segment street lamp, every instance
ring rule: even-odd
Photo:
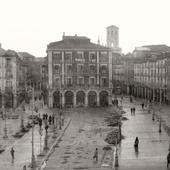
[[[117,140],[117,136],[116,139],[116,148],[115,161],[115,167],[119,167],[118,157],[118,153]]]
[[[53,117],[54,121],[53,126],[53,138],[54,138],[58,137],[56,136],[57,132],[57,119],[55,114],[53,112]]]
[[[5,93],[3,91],[2,96],[2,109],[5,120],[4,134],[3,138],[6,139],[8,138],[7,132],[6,119],[6,114],[4,104],[5,104],[4,101],[4,97]]]
[[[34,152],[34,125],[33,118],[34,104],[34,87],[33,85],[32,92],[32,153],[31,164],[31,168],[34,169],[36,168],[36,164]]]
[[[159,132],[160,134],[162,130],[161,129],[161,117],[160,115],[159,122]]]
[[[118,123],[120,124],[118,124],[119,128],[119,139],[121,142],[121,134],[122,136],[121,129],[121,116],[120,119]]]
[[[48,128],[47,119],[45,119],[45,132],[46,130],[44,141],[44,150],[48,150],[49,149],[48,144]]]

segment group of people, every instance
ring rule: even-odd
[[[135,111],[136,111],[135,107],[132,107],[131,110],[131,115],[135,115]]]

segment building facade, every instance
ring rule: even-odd
[[[48,68],[48,103],[49,107],[58,107],[61,103],[63,107],[66,105],[79,106],[103,106],[111,104],[112,78],[112,53],[111,49],[97,44],[91,43],[89,38],[85,37],[76,36],[67,36],[63,35],[63,39],[61,41],[50,43],[47,48]]]
[[[21,83],[20,83],[22,75],[20,60],[17,53],[16,52],[11,50],[7,50],[7,51],[1,48],[0,51],[0,107],[8,108],[12,108],[17,106],[18,100],[18,96]]]
[[[157,46],[146,46],[142,48],[135,50],[134,74],[134,96],[150,100],[151,101],[164,103],[168,103],[169,99],[167,91],[168,91],[168,76],[169,78],[168,71],[168,64],[170,51],[170,47],[159,45]],[[138,54],[138,50],[139,50],[139,53]]]

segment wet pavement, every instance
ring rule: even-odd
[[[0,119],[1,134],[0,132],[1,144],[6,147],[4,152],[0,154],[0,170],[18,170],[23,168],[23,165],[28,164],[26,165],[30,164],[31,159],[32,147],[32,129],[31,129],[22,137],[17,139],[12,136],[14,134],[20,130],[21,120],[19,116],[19,119],[6,119],[8,132],[8,138],[6,139],[3,138],[4,133],[3,131],[4,125],[4,121],[6,120]],[[34,152],[36,159],[37,157],[37,156],[40,152],[40,141],[39,126],[35,124],[34,131]],[[27,107],[23,117],[24,119],[24,124],[25,126],[28,121],[31,122],[31,120],[28,120],[27,117],[32,114],[32,110],[31,112],[28,107]],[[43,150],[45,132],[44,127],[43,125],[43,132],[41,138],[41,149]],[[15,154],[15,157],[13,161],[12,160],[10,152],[11,147],[13,147],[15,151],[14,156]],[[39,110],[41,114],[46,113],[50,113],[49,109],[45,108]],[[20,116],[21,113],[23,113],[22,111],[18,110],[17,114]],[[52,132],[52,125],[49,130],[51,134]]]
[[[170,139],[162,127],[162,133],[158,133],[159,127],[159,122],[156,120],[152,122],[152,114],[149,114],[147,110],[141,110],[141,101],[137,100],[132,103],[129,103],[129,98],[123,98],[123,109],[127,112],[123,115],[129,119],[123,122],[122,127],[122,134],[126,137],[122,141],[118,148],[119,167],[115,167],[115,147],[111,145],[112,150],[104,151],[103,148],[108,145],[104,140],[107,134],[111,129],[111,127],[107,127],[104,121],[104,117],[114,109],[113,107],[105,108],[70,108],[65,111],[67,117],[71,118],[71,122],[69,126],[54,152],[50,157],[44,170],[81,170],[85,169],[90,170],[104,169],[133,170],[148,170],[152,169],[157,170],[166,170],[166,157],[168,152]],[[19,139],[15,139],[11,136],[20,128],[20,119],[12,120],[8,118],[7,123],[9,138],[7,139],[3,139],[3,134],[4,120],[0,120],[0,125],[1,129],[0,136],[2,144],[6,144],[6,150],[0,156],[0,170],[17,170],[22,169],[24,164],[29,164],[31,159],[31,130]],[[40,153],[40,138],[38,125],[36,125],[34,133],[35,145],[35,156]],[[139,151],[136,153],[133,145],[136,136],[139,136]],[[11,161],[10,148],[13,146],[15,150],[15,157],[14,162]],[[98,148],[98,162],[94,161],[93,158],[95,148]],[[136,107],[136,112],[135,116],[130,115],[130,107]],[[48,108],[40,110],[41,114],[44,113],[49,112]],[[43,132],[42,141],[42,147],[44,143],[44,134]],[[27,110],[25,117],[32,112]],[[55,109],[50,112],[58,112]],[[50,132],[52,135],[52,126]],[[169,109],[166,107],[165,112]],[[25,124],[27,121],[25,118]]]
[[[104,118],[113,108],[97,108],[93,109],[87,108],[86,109],[80,108],[74,109],[71,111],[69,116],[71,117],[72,121],[64,136],[55,151],[50,157],[44,170],[76,170],[86,169],[91,170],[104,169],[135,170],[148,170],[152,169],[157,170],[166,170],[166,157],[168,152],[169,146],[169,138],[162,128],[162,133],[158,133],[159,127],[159,121],[152,121],[152,114],[149,114],[147,110],[142,110],[139,102],[129,103],[128,98],[124,98],[123,103],[123,108],[126,112],[125,115],[128,119],[127,121],[123,121],[122,129],[122,133],[125,137],[125,138],[118,147],[119,167],[115,167],[115,147],[111,145],[112,151],[108,152],[104,152],[103,147],[108,145],[104,140],[109,129],[105,126]],[[99,158],[98,162],[93,161],[93,157],[96,146],[99,150]],[[137,135],[139,139],[139,148],[138,152],[135,151],[134,146],[134,141]],[[135,116],[131,116],[130,109],[132,107],[136,107],[136,112]]]

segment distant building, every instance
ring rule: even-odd
[[[114,53],[121,53],[121,48],[119,48],[119,28],[113,25],[112,25],[108,27],[107,28],[106,39],[107,47],[111,48]]]
[[[63,106],[67,105],[78,106],[82,105],[85,106],[105,106],[111,104],[112,78],[112,52],[110,48],[105,47],[98,44],[91,43],[89,38],[75,35],[76,36],[67,36],[63,35],[63,40],[51,43],[47,47],[48,69],[48,93],[49,91],[48,101],[49,107],[58,107],[60,103]]]
[[[5,50],[1,48],[0,49],[0,107],[9,108],[16,107],[18,102],[19,91],[20,87],[22,74],[21,69],[21,62],[17,53],[18,52],[16,52],[12,50]]]
[[[168,67],[170,56],[170,47],[169,47],[165,45],[151,45],[149,46],[144,46],[140,48],[136,48],[134,51],[134,55],[135,59],[134,62],[134,95],[138,97],[144,98],[152,101],[159,102],[163,103],[162,102],[166,103],[169,101],[170,97],[168,93],[168,91],[170,91],[168,86],[169,82],[169,78],[168,71],[169,65]]]

